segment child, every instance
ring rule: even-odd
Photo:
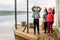
[[[41,10],[42,9],[38,6],[34,6],[32,9],[33,13],[33,16],[31,16],[35,19],[33,20],[34,26],[34,34],[36,34],[36,27],[37,25],[37,30],[38,34],[40,34],[39,31],[39,22],[40,14],[39,14]],[[38,9],[39,9],[39,10],[38,11]]]
[[[49,35],[51,35],[52,31],[52,24],[54,21],[54,16],[52,10],[52,8],[49,8],[48,10],[48,14],[46,20],[47,20],[47,24],[48,30]]]
[[[44,14],[45,13],[43,16],[44,22],[44,33],[46,33],[47,27],[47,23],[46,19],[48,12],[46,7],[44,10]]]

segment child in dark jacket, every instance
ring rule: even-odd
[[[53,29],[52,28],[52,24],[54,21],[54,16],[52,10],[52,8],[49,8],[48,10],[48,14],[46,20],[47,20],[47,24],[48,30],[49,35],[51,35]]]
[[[44,33],[46,33],[47,27],[47,23],[46,19],[48,12],[46,7],[44,10],[43,20],[44,18]]]

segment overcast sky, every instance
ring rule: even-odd
[[[29,0],[29,10],[31,10],[32,6],[37,5],[38,5],[43,8],[44,7],[51,7],[55,6],[55,0]],[[0,10],[14,10],[14,0],[0,0]],[[27,0],[17,0],[17,6],[18,10],[26,10],[26,8],[27,2],[26,4]]]

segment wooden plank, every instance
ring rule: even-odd
[[[29,34],[22,32],[20,32],[16,30],[14,32],[16,33],[14,34],[20,36],[29,40],[37,40],[37,36]]]

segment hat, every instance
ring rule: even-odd
[[[48,11],[52,11],[52,8],[49,8]]]

